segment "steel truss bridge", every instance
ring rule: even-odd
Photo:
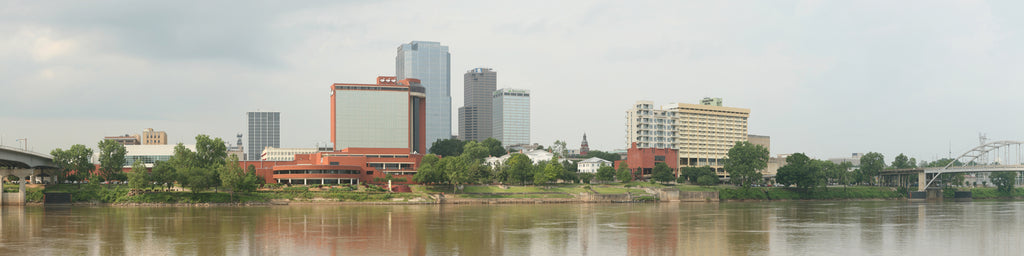
[[[884,170],[879,173],[882,178],[881,183],[891,185],[908,186],[916,181],[918,185],[918,191],[924,191],[934,183],[941,175],[949,173],[978,173],[1012,171],[1024,172],[1024,141],[1013,141],[1005,140],[986,143],[971,149],[956,158],[944,167],[936,167]],[[963,164],[957,167],[957,163]]]

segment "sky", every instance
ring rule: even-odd
[[[532,90],[531,141],[547,146],[560,139],[577,148],[585,132],[591,149],[606,150],[625,149],[625,113],[636,100],[652,100],[657,105],[698,102],[703,97],[723,97],[725,106],[751,109],[748,133],[771,136],[771,154],[802,152],[817,158],[844,157],[856,152],[881,152],[889,162],[899,153],[927,161],[964,152],[978,145],[980,132],[992,140],[1024,140],[1024,86],[1024,18],[1020,1],[454,1],[34,1],[0,0],[0,85],[0,145],[24,147],[23,137],[32,151],[44,152],[81,143],[94,149],[103,136],[137,134],[146,128],[167,131],[170,142],[191,144],[198,133],[233,141],[236,133],[245,133],[247,111],[281,111],[281,147],[309,147],[329,142],[329,88],[332,83],[373,83],[376,76],[394,76],[396,47],[411,41],[437,41],[450,47],[453,113],[463,104],[463,74],[474,67],[489,67],[498,72],[498,87]]]

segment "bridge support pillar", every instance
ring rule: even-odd
[[[925,191],[928,182],[927,178],[927,174],[923,171],[918,174],[918,191]]]

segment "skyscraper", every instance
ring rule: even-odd
[[[248,141],[247,160],[254,161],[260,160],[260,155],[265,147],[280,147],[280,112],[247,112],[248,120]]]
[[[398,81],[395,77],[381,77],[377,78],[376,84],[348,84],[336,83],[331,85],[331,138],[336,151],[346,148],[408,148],[410,152],[425,153],[424,124],[425,114],[424,89],[416,78]]]
[[[450,55],[447,46],[442,45],[438,42],[413,41],[398,47],[396,59],[396,72],[397,80],[403,80],[411,78],[419,79],[426,92],[426,142],[428,146],[440,139],[451,139],[452,114],[451,107],[450,82],[451,78],[450,69]]]
[[[530,144],[530,91],[523,89],[515,89],[503,88],[493,92],[492,112],[493,116],[493,137],[501,141],[503,145],[509,146],[511,145]]]
[[[459,108],[459,139],[466,140],[482,141],[488,138],[493,137],[492,132],[492,101],[493,93],[496,89],[496,72],[489,68],[475,68],[464,73],[464,106]]]

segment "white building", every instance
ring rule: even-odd
[[[296,154],[312,154],[318,152],[318,148],[282,148],[266,147],[262,152],[260,160],[267,161],[293,161]]]
[[[548,161],[555,157],[553,153],[542,150],[531,150],[526,152],[522,152],[521,154],[525,154],[534,164],[538,164],[542,161]],[[518,152],[504,155],[500,157],[488,157],[484,159],[487,165],[493,166],[497,166],[503,164],[514,154],[519,154]],[[561,161],[565,162],[569,160],[563,159]]]
[[[579,173],[596,173],[598,169],[604,166],[611,166],[612,162],[597,157],[593,157],[579,162],[577,168]]]

